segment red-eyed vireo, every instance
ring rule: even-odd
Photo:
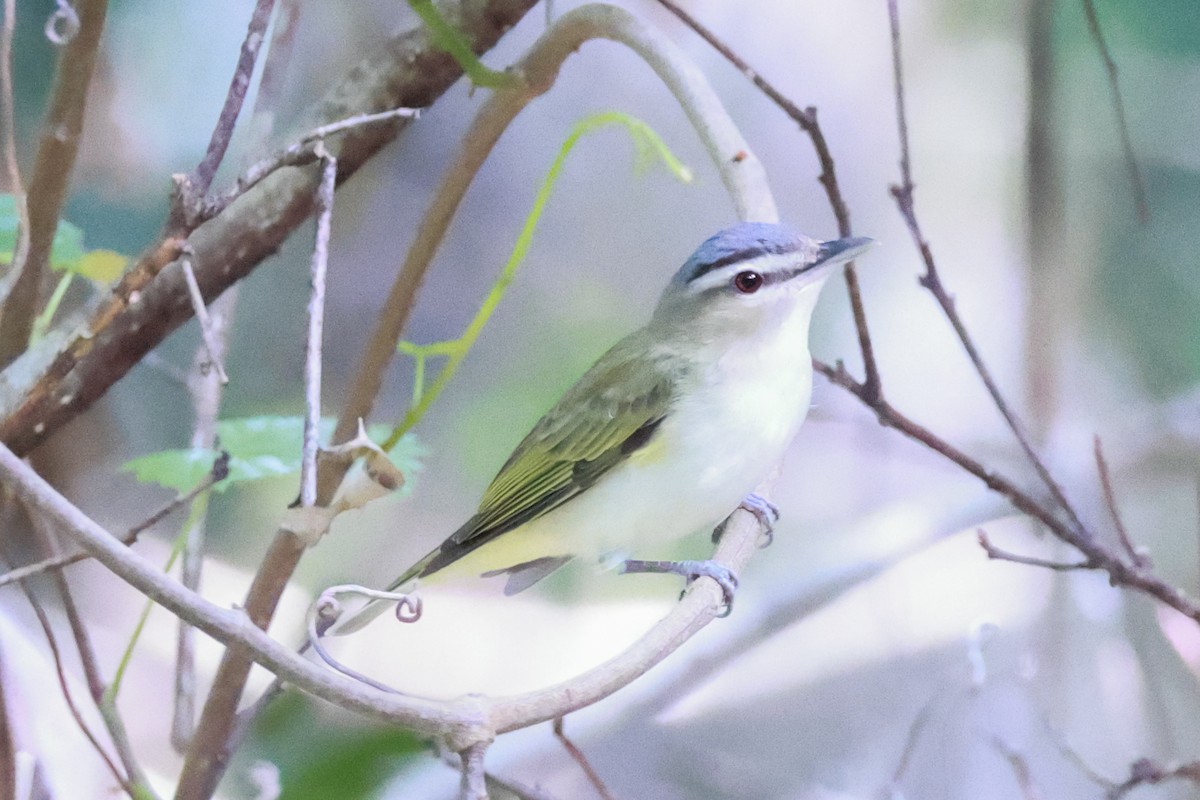
[[[762,517],[776,513],[772,505],[751,492],[776,466],[809,411],[813,373],[808,346],[810,319],[821,288],[835,267],[874,245],[870,238],[852,238],[819,242],[779,224],[743,223],[720,232],[701,244],[666,287],[649,323],[612,346],[562,397],[519,444],[486,491],[476,513],[439,546],[401,575],[389,588],[408,592],[421,583],[452,577],[504,577],[506,595],[526,589],[575,557],[611,560],[614,555],[650,554],[662,545],[715,526],[741,504]],[[736,577],[712,562],[623,561],[624,571],[667,571],[716,577],[731,602]],[[333,628],[334,635],[358,630],[386,607],[377,600]]]

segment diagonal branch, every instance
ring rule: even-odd
[[[1023,425],[1008,404],[957,311],[954,300],[942,283],[931,248],[922,231],[915,212],[912,173],[905,102],[905,92],[902,67],[898,10],[898,0],[887,0],[891,30],[897,125],[899,134],[901,183],[891,187],[891,192],[922,259],[926,270],[919,280],[922,286],[930,291],[946,316],[993,401],[1029,461],[1068,519],[1076,536],[1086,536],[1086,529],[1073,507],[1033,447]]]
[[[28,453],[54,431],[89,407],[142,358],[191,315],[181,269],[171,265],[178,255],[180,241],[169,236],[151,245],[110,293],[90,305],[87,322],[58,349],[53,336],[15,361],[0,376],[0,440],[20,454]],[[207,303],[275,253],[287,236],[311,214],[319,169],[288,168],[276,172],[190,235],[197,280]],[[431,104],[463,73],[453,59],[437,48],[422,29],[393,36],[382,49],[361,61],[310,112],[310,124],[315,125],[402,106],[423,107]],[[534,0],[447,0],[443,9],[468,36],[478,51],[487,50],[533,6]],[[339,181],[345,181],[407,124],[402,120],[390,125],[361,127],[346,131],[338,141],[329,145],[339,164]]]
[[[818,180],[824,189],[838,225],[839,236],[847,237],[852,235],[849,211],[838,182],[835,163],[817,117],[817,108],[810,106],[804,110],[784,95],[710,30],[672,0],[658,0],[661,4],[691,28],[754,84],[810,137],[821,168]],[[882,392],[881,381],[870,334],[855,263],[851,261],[844,266],[844,273],[864,365],[866,390],[873,396]]]
[[[189,182],[191,190],[198,196],[206,195],[226,152],[231,139],[246,96],[274,5],[274,0],[257,0],[247,30],[227,95],[204,157],[195,170]]]

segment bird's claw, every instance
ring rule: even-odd
[[[759,523],[762,534],[761,548],[769,547],[773,543],[774,537],[774,527],[780,518],[780,512],[778,507],[768,499],[756,493],[750,493],[742,501],[739,507],[755,516]]]
[[[713,560],[655,561],[625,560],[620,567],[621,573],[669,573],[681,575],[686,578],[689,585],[700,577],[709,577],[717,583],[722,592],[723,606],[720,617],[727,617],[732,611],[734,597],[738,584],[737,575],[729,568]]]

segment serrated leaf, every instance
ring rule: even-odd
[[[218,491],[223,491],[235,484],[294,474],[300,470],[303,421],[300,417],[257,416],[218,421],[217,430],[221,447],[230,453],[229,477],[214,487]],[[189,448],[163,451],[133,459],[122,466],[122,470],[133,472],[138,481],[155,483],[179,492],[190,490],[204,477],[217,454],[214,450]],[[411,488],[411,476],[419,470],[423,449],[413,436],[405,436],[389,454],[389,460],[410,479],[406,486]],[[326,442],[331,435],[336,421],[327,417],[320,422],[320,439]],[[373,425],[367,430],[372,439],[378,441],[385,437],[390,429],[384,425]]]

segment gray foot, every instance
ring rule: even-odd
[[[689,584],[699,577],[708,577],[716,581],[722,591],[724,609],[719,616],[726,617],[731,613],[738,580],[736,574],[728,568],[712,560],[654,561],[630,560],[623,561],[620,567],[621,573],[667,573],[680,575],[686,578]]]
[[[739,507],[754,515],[758,521],[762,530],[763,541],[760,546],[764,548],[769,546],[773,543],[774,535],[774,527],[780,518],[780,511],[775,504],[756,493],[750,493],[742,501]]]

